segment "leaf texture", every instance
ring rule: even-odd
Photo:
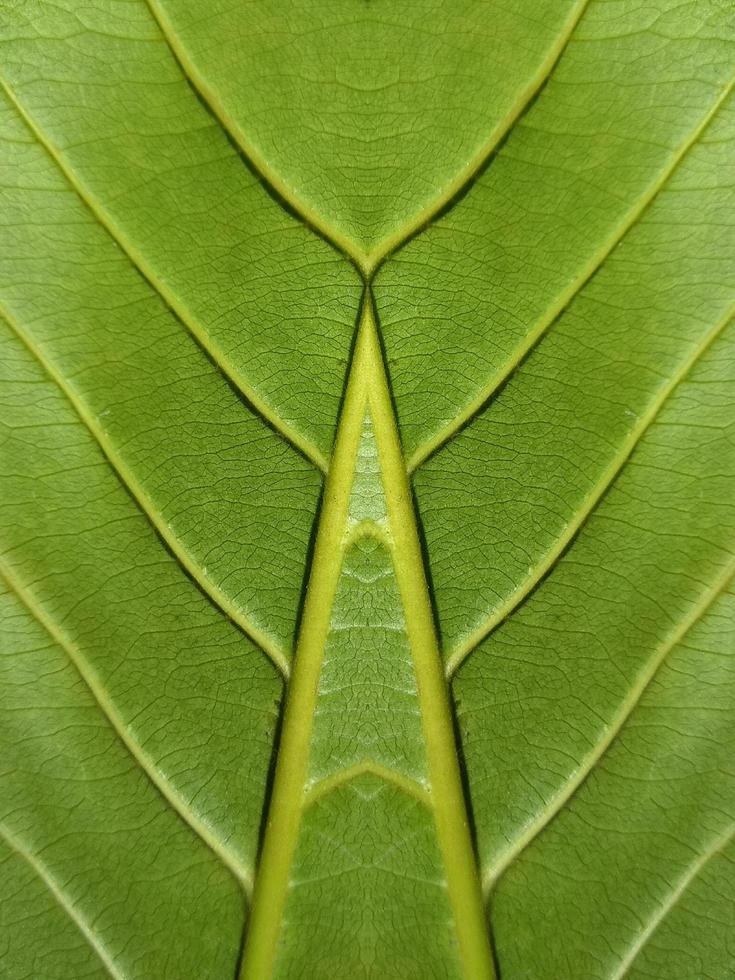
[[[317,979],[436,980],[725,980],[735,963],[735,689],[735,383],[733,9],[721,0],[522,0],[256,2],[170,0],[10,0],[1,19],[0,478],[0,743],[0,974],[14,980]]]

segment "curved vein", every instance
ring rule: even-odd
[[[140,274],[197,342],[220,371],[243,396],[254,413],[321,471],[325,473],[329,465],[321,451],[276,413],[263,397],[244,380],[229,362],[226,354],[173,291],[160,279],[155,271],[106,210],[87,189],[63,156],[46,136],[26,110],[14,92],[4,80],[0,79],[0,87],[34,137],[51,158],[96,220],[108,233]]]
[[[303,806],[304,811],[320,799],[337,788],[363,775],[372,775],[385,782],[394,786],[407,795],[411,796],[427,808],[432,808],[432,802],[429,793],[420,783],[393,770],[372,761],[366,760],[334,774],[319,781],[311,786],[305,796]]]
[[[177,35],[173,25],[158,0],[144,0],[182,72],[194,91],[204,103],[229,139],[243,157],[248,166],[253,169],[291,211],[308,227],[315,231],[339,252],[345,255],[357,268],[361,275],[365,274],[367,257],[347,238],[334,231],[322,218],[319,213],[300,200],[298,194],[278,173],[250,140],[235,119],[231,117],[222,103],[215,89],[209,85]]]
[[[630,209],[623,219],[588,260],[567,288],[560,293],[556,300],[526,336],[509,361],[486,383],[472,400],[448,423],[417,447],[408,461],[409,472],[415,471],[426,459],[437,451],[476,415],[482,411],[489,400],[505,382],[600,268],[621,241],[643,216],[689,152],[696,144],[731,93],[735,82],[734,77],[722,90],[706,114],[679,147],[670,160]]]
[[[466,637],[453,649],[447,660],[446,671],[450,679],[464,661],[482,641],[517,609],[528,595],[551,569],[590,516],[635,450],[647,431],[659,415],[674,392],[716,340],[733,321],[735,307],[731,307],[721,319],[706,334],[663,387],[622,443],[608,465],[544,558],[498,609]]]
[[[654,652],[638,676],[601,738],[580,762],[577,768],[514,842],[501,852],[483,873],[483,891],[487,898],[499,879],[509,866],[544,829],[585,781],[619,734],[670,654],[732,584],[735,576],[735,557],[725,565],[716,579],[691,607],[689,611]]]
[[[213,833],[211,829],[193,810],[177,789],[161,771],[153,758],[149,756],[131,733],[96,671],[75,643],[4,561],[0,561],[0,575],[33,618],[65,653],[78,672],[104,716],[136,762],[159,792],[192,830],[224,864],[238,881],[248,897],[252,894],[252,872],[242,864],[237,856]]]
[[[22,858],[42,881],[57,903],[72,921],[103,965],[107,974],[115,980],[126,980],[126,976],[121,972],[85,917],[81,914],[69,900],[51,872],[36,855],[31,852],[13,833],[0,824],[0,837],[6,844],[10,850]]]
[[[717,838],[713,842],[687,869],[667,897],[656,910],[621,961],[618,967],[610,976],[609,980],[620,980],[628,975],[631,967],[638,956],[662,922],[675,906],[693,881],[710,861],[725,849],[735,837],[735,825],[731,825],[727,830]]]
[[[419,211],[407,225],[382,241],[374,251],[366,253],[352,240],[333,229],[314,208],[310,207],[270,164],[223,105],[215,89],[209,85],[180,39],[159,0],[145,0],[175,58],[189,82],[242,154],[247,162],[298,217],[354,263],[366,283],[370,281],[381,264],[432,221],[472,182],[496,152],[498,147],[547,81],[568,43],[575,28],[590,0],[576,0],[558,36],[533,76],[521,90],[513,104],[493,129],[482,146],[447,185],[437,199]]]
[[[269,658],[285,679],[289,677],[289,661],[284,653],[263,630],[253,624],[222,590],[207,577],[203,575],[200,567],[188,553],[168,522],[131,471],[116,451],[114,445],[98,422],[62,375],[45,357],[14,318],[0,306],[0,313],[14,334],[59,388],[92,436],[121,483],[125,486],[160,536],[166,543],[175,557],[201,589],[224,614],[237,625],[254,644]]]
[[[547,82],[565,50],[590,0],[576,0],[556,39],[532,77],[520,91],[512,105],[495,126],[482,146],[446,186],[439,197],[420,211],[407,226],[382,242],[377,250],[365,258],[365,268],[373,275],[381,264],[418,233],[422,231],[449,206],[486,167],[498,150],[501,144]]]

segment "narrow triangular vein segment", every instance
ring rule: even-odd
[[[487,978],[492,975],[475,864],[469,840],[445,684],[437,648],[412,505],[374,321],[368,307],[362,318],[319,528],[280,747],[271,812],[258,879],[244,970],[245,977],[291,977],[296,959],[329,976],[338,970],[362,977],[416,977],[441,976]]]

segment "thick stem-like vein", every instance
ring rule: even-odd
[[[0,315],[18,339],[60,389],[92,436],[118,478],[130,493],[150,522],[178,560],[202,590],[226,616],[234,622],[257,647],[268,657],[283,676],[287,679],[290,669],[288,659],[267,634],[249,620],[224,591],[202,573],[200,566],[193,560],[165,517],[158,509],[117,451],[113,442],[73,388],[48,360],[22,327],[8,311],[0,307]]]
[[[363,310],[319,526],[298,646],[287,701],[269,818],[258,876],[242,975],[245,980],[265,980],[272,975],[297,840],[308,795],[309,756],[319,682],[346,542],[349,538],[348,509],[365,415],[372,419],[383,481],[395,572],[405,617],[407,635],[415,669],[436,834],[443,862],[463,969],[468,980],[489,980],[493,970],[461,782],[446,684],[441,665],[409,484],[401,449],[372,308],[368,302]]]
[[[74,924],[99,959],[105,970],[113,980],[126,980],[125,976],[119,969],[98,936],[93,924],[88,921],[68,898],[54,876],[41,860],[13,834],[0,824],[0,837],[11,850],[18,855],[29,865],[51,894],[60,907]]]
[[[192,809],[189,803],[163,773],[155,759],[149,756],[133,735],[96,671],[75,643],[7,564],[0,561],[0,576],[32,617],[65,653],[78,672],[96,703],[114,731],[142,771],[147,775],[153,785],[184,821],[234,875],[248,897],[252,895],[252,873],[227,846],[213,834],[211,828]]]
[[[723,89],[698,124],[677,148],[666,165],[652,180],[641,195],[626,212],[621,220],[590,256],[565,289],[559,293],[548,308],[529,330],[511,357],[482,387],[451,421],[438,430],[415,450],[408,463],[410,473],[416,469],[447,442],[483,408],[586,285],[629,231],[636,225],[678,168],[687,154],[698,141],[733,91],[735,77]]]
[[[582,759],[566,781],[525,828],[520,836],[494,859],[492,864],[483,872],[483,890],[487,898],[504,872],[544,829],[577,791],[586,780],[620,733],[674,648],[682,641],[687,634],[731,585],[735,574],[735,561],[730,561],[723,569],[714,583],[693,603],[688,612],[655,650],[641,671],[599,740]]]
[[[364,341],[359,337],[327,480],[293,668],[287,694],[273,792],[270,804],[263,850],[257,874],[253,906],[245,947],[241,980],[266,980],[272,973],[281,921],[306,793],[310,740],[324,650],[330,626],[330,615],[340,574],[340,561],[356,458],[361,436],[364,384],[355,365],[363,360]]]
[[[269,426],[322,471],[326,472],[328,463],[323,454],[286,421],[280,417],[261,395],[253,388],[229,362],[226,354],[183,302],[158,275],[143,254],[125,234],[111,215],[89,190],[62,154],[41,129],[6,82],[0,79],[0,87],[34,137],[45,150],[98,223],[105,229],[146,282],[165,303],[179,321],[190,333],[220,371],[243,396],[252,410]]]
[[[472,848],[466,803],[462,788],[447,685],[444,677],[425,572],[412,496],[372,310],[368,306],[364,322],[368,363],[371,369],[369,396],[385,483],[390,530],[395,544],[394,557],[397,577],[405,611],[407,630],[415,665],[439,843],[444,858],[450,895],[466,976],[472,980],[482,980],[493,975],[486,927],[479,894],[476,864]]]

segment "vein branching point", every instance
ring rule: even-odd
[[[493,977],[493,970],[456,752],[447,687],[440,658],[409,484],[390,397],[373,311],[369,299],[364,305],[318,531],[295,662],[288,694],[274,787],[244,961],[243,980],[259,980],[277,972],[280,957],[299,955],[318,963],[325,948],[344,965],[385,955],[385,969],[395,971],[405,955],[415,960],[455,962],[454,970],[474,980]],[[402,950],[403,906],[418,902],[422,910],[423,949]],[[379,920],[383,952],[361,947],[361,921]],[[338,925],[319,917],[319,906],[326,899],[342,901],[345,921]],[[403,841],[397,831],[410,812],[414,832]],[[362,886],[349,889],[350,877],[360,870]]]

